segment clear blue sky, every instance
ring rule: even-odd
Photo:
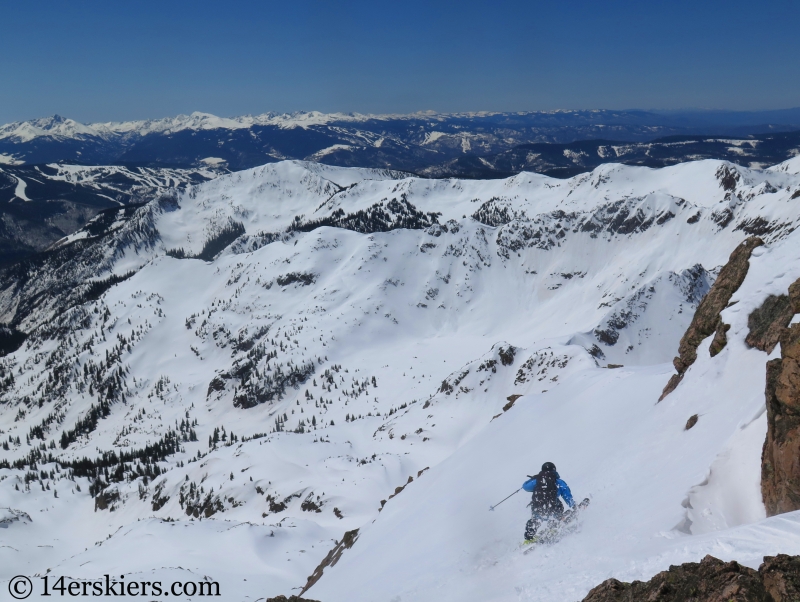
[[[545,1],[400,1],[282,2],[233,0],[223,1],[47,1],[0,0],[2,47],[0,63],[0,123],[58,113],[85,122],[163,117],[198,110],[225,116],[272,111],[306,110],[376,112],[507,110],[535,110],[561,108],[667,108],[771,109],[800,106],[800,1],[639,0]]]

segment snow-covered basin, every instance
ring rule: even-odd
[[[763,409],[763,371],[766,354],[741,348],[729,357],[724,385],[712,374],[695,371],[686,380],[707,381],[710,387],[684,386],[658,405],[656,401],[672,368],[668,365],[642,368],[586,371],[550,393],[525,397],[468,444],[401,493],[402,502],[389,502],[377,522],[364,528],[358,541],[307,595],[328,602],[359,599],[380,601],[455,600],[580,600],[591,588],[611,576],[625,580],[646,579],[673,564],[697,560],[707,553],[758,567],[764,554],[800,553],[800,513],[764,520],[757,473],[749,462],[738,475],[730,470],[724,488],[753,511],[736,519],[749,524],[698,536],[674,528],[684,523],[687,490],[705,480],[716,455],[732,441],[760,448],[766,427]],[[490,513],[489,506],[513,491],[545,461],[554,461],[577,498],[592,497],[579,532],[524,556],[519,549],[529,498],[522,492]],[[692,414],[700,414],[698,425],[686,432],[685,423]],[[752,429],[758,436],[742,437],[738,434]],[[758,449],[742,450],[758,458]],[[708,341],[699,351],[707,354]]]

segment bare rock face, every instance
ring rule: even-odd
[[[717,328],[709,350],[711,357],[716,356],[727,344],[727,332],[730,328],[730,325],[726,324],[719,320]]]
[[[679,356],[672,361],[678,373],[673,375],[664,390],[659,401],[665,397],[677,387],[686,371],[697,359],[697,348],[704,339],[716,332],[714,350],[718,353],[724,346],[726,339],[725,334],[727,330],[721,322],[720,313],[728,304],[733,294],[738,290],[745,278],[749,269],[749,259],[753,249],[764,244],[759,237],[750,237],[741,243],[733,252],[706,296],[701,301],[687,330],[679,343]]]
[[[768,516],[800,509],[800,324],[789,325],[793,316],[800,312],[800,278],[789,287],[788,295],[771,296],[748,317],[750,331],[745,342],[770,354],[777,344],[781,342],[781,358],[767,361],[765,395],[767,413],[768,431],[762,452],[762,468],[761,481],[762,495]]]
[[[774,557],[765,557],[764,562],[758,570],[767,591],[775,602],[787,602],[800,600],[800,557],[781,554]]]
[[[699,563],[686,563],[655,575],[650,581],[626,583],[613,579],[607,580],[590,591],[582,602],[795,602],[800,600],[800,556],[779,555],[775,557],[766,557],[758,572],[734,562],[724,562],[708,555]]]
[[[771,353],[779,341],[781,333],[789,324],[795,312],[792,309],[789,297],[785,295],[774,296],[770,295],[759,308],[752,312],[748,318],[748,325],[749,333],[745,340],[748,345],[759,349],[767,353]]]
[[[800,324],[794,324],[783,330],[780,338],[782,358],[769,361],[767,365],[766,399],[768,430],[762,453],[762,473],[761,484],[763,498],[768,516],[800,509]]]

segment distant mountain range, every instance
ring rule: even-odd
[[[502,152],[485,156],[467,155],[455,158],[443,164],[423,169],[421,174],[432,177],[493,178],[510,176],[524,171],[537,172],[560,178],[570,177],[591,170],[604,163],[618,163],[656,168],[704,159],[719,159],[754,168],[774,165],[800,154],[800,131],[792,131],[734,137],[702,136],[672,136],[644,142],[620,142],[609,140],[585,140],[562,144],[556,143],[543,143],[523,144]]]
[[[503,178],[526,170],[564,179],[608,163],[661,167],[701,159],[721,159],[752,168],[774,165],[800,154],[800,109],[764,112],[554,111],[550,112],[377,115],[308,112],[224,118],[202,113],[157,120],[86,124],[56,116],[0,126],[0,202],[0,251],[0,268],[46,248],[77,229],[104,209],[145,202],[168,191],[214,178],[220,174],[289,159],[310,161],[335,166],[389,169],[431,178]]]
[[[584,140],[642,143],[669,136],[719,136],[745,138],[752,135],[800,130],[800,109],[762,112],[670,112],[597,110],[512,113],[417,113],[405,115],[372,115],[308,112],[223,118],[201,112],[157,120],[86,124],[56,116],[0,126],[0,163],[14,165],[65,162],[89,165],[112,165],[193,168],[212,165],[238,170],[286,159],[308,160],[334,165],[396,169],[424,175],[460,176],[473,174],[478,157],[530,151],[520,145],[543,144],[571,144]],[[528,169],[526,162],[492,159],[487,173],[475,174],[485,177],[493,171],[515,171],[517,163]],[[536,171],[562,173],[564,161],[538,161]],[[664,159],[667,163],[685,160],[681,147],[673,147]],[[566,148],[559,151],[578,168],[592,168],[586,161],[573,161]],[[459,161],[466,157],[474,158],[466,166]],[[615,160],[612,152],[599,160]],[[703,156],[703,149],[693,148]]]

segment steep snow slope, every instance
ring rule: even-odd
[[[168,579],[213,578],[234,599],[258,598],[299,588],[343,532],[361,528],[361,538],[311,591],[324,600],[345,598],[358,582],[371,599],[430,599],[433,589],[446,587],[466,599],[563,599],[565,583],[582,592],[610,573],[657,571],[679,552],[687,558],[753,532],[718,532],[759,520],[752,479],[741,481],[742,508],[726,506],[731,459],[757,445],[765,355],[743,348],[745,312],[731,321],[737,342],[709,363],[697,362],[673,396],[654,406],[692,312],[735,245],[750,233],[763,234],[771,249],[758,258],[742,292],[741,312],[796,275],[784,266],[795,262],[798,176],[789,169],[751,170],[707,160],[660,170],[607,165],[567,181],[527,173],[502,181],[423,180],[388,171],[343,169],[290,161],[235,173],[88,225],[48,253],[2,277],[0,299],[3,320],[28,335],[24,344],[1,359],[0,506],[28,514],[32,522],[14,521],[0,555],[0,578],[46,571],[89,579],[113,570]],[[526,510],[519,495],[490,515],[485,511],[545,459],[554,459],[578,495],[595,494],[584,532],[539,555],[514,556]],[[692,413],[701,413],[699,424],[686,434],[680,429]],[[546,589],[534,590],[543,569],[553,575]],[[559,550],[574,550],[588,541],[571,562]],[[384,572],[399,561],[404,564],[394,577]],[[721,467],[700,487],[711,465]],[[707,394],[719,382],[720,398]]]
[[[763,389],[767,355],[744,344],[748,315],[770,294],[782,294],[800,275],[800,236],[793,234],[781,245],[759,253],[753,260],[748,277],[722,318],[732,324],[728,346],[714,359],[708,354],[709,339],[703,344],[685,382],[663,402],[655,404],[670,369],[666,366],[612,370],[588,369],[548,394],[521,397],[514,407],[403,493],[402,503],[388,505],[379,520],[364,528],[354,548],[309,592],[309,597],[332,601],[352,599],[354,582],[360,598],[375,600],[579,600],[595,585],[612,576],[623,580],[646,579],[671,564],[695,561],[708,554],[758,567],[764,555],[800,552],[800,512],[766,519],[760,493],[760,454],[766,432]],[[584,515],[581,531],[524,556],[519,549],[528,496],[517,496],[490,514],[488,506],[513,490],[545,459],[554,461],[577,497],[591,496],[593,502]],[[687,432],[684,427],[688,416],[699,414],[698,424]]]

